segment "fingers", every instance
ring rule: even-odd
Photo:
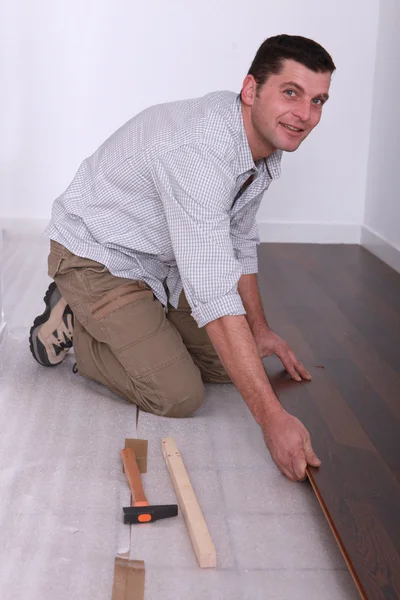
[[[296,358],[295,361],[294,365],[296,370],[300,375],[303,379],[311,381],[312,380],[312,376],[311,375],[302,364]]]
[[[302,381],[301,377],[295,368],[293,364],[289,363],[285,363],[282,359],[282,361],[287,371],[294,381],[300,382]]]
[[[316,455],[311,446],[311,442],[308,439],[304,449],[299,449],[294,455],[289,465],[285,466],[281,466],[280,471],[287,476],[286,477],[292,481],[303,481],[307,478],[306,471],[308,465],[316,467],[320,467],[321,462]]]
[[[294,482],[299,481],[303,481],[306,477],[306,472],[307,462],[305,457],[305,453],[303,448],[298,448],[296,451],[288,453],[285,458],[283,458],[279,461],[276,462],[278,468],[289,480]]]
[[[310,381],[312,380],[312,376],[297,358],[286,342],[283,347],[281,352],[277,353],[285,368],[294,381],[302,382],[302,379]]]
[[[316,455],[312,447],[310,437],[308,436],[305,442],[304,447],[305,461],[311,466],[318,467],[322,464],[320,460]]]
[[[290,481],[295,482],[297,481],[297,479],[295,475],[285,467],[281,466],[279,469],[283,475],[285,475]]]
[[[300,461],[296,459],[293,460],[287,468],[283,465],[279,465],[278,467],[281,473],[287,477],[290,481],[294,482],[303,481],[306,477],[306,468],[307,464],[304,458]]]
[[[307,464],[311,466],[318,467],[321,465],[321,462],[312,449],[305,453]]]
[[[304,451],[300,451],[292,460],[292,470],[295,476],[297,481],[302,481],[306,479],[306,474],[307,460],[306,462]]]
[[[312,448],[310,434],[301,422],[295,417],[284,411],[273,414],[273,419],[269,421],[267,426],[263,427],[264,438],[273,460],[280,471],[291,481],[303,481],[306,477],[307,464],[314,467],[319,467],[321,462]]]
[[[260,351],[260,356],[267,356],[272,353],[274,353],[279,357],[288,373],[289,373],[293,380],[300,382],[304,379],[305,380],[312,381],[312,376],[297,358],[287,342],[284,341],[275,334],[274,334],[274,349],[270,348],[270,352],[266,354],[265,351]]]
[[[301,381],[301,377],[295,368],[295,364],[296,360],[292,352],[286,346],[285,350],[278,354],[281,361],[286,370],[293,379],[300,382]]]

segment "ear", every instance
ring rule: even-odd
[[[244,80],[242,86],[241,97],[244,104],[248,106],[252,106],[253,105],[257,90],[257,83],[252,75],[247,75]]]

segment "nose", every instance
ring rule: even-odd
[[[310,119],[311,107],[311,106],[308,100],[304,100],[300,103],[296,103],[296,106],[294,107],[293,114],[294,116],[304,122],[308,121]]]

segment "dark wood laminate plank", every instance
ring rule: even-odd
[[[400,488],[354,415],[329,377],[329,368],[313,373],[314,379],[311,384],[297,384],[288,380],[282,373],[280,365],[267,360],[267,371],[278,396],[287,410],[302,420],[311,432],[314,447],[322,461],[321,469],[311,469],[314,481],[322,497],[344,547],[350,559],[359,584],[368,599],[395,598],[400,597],[400,568],[399,527],[392,517],[397,514],[400,498]],[[386,588],[392,588],[396,592],[391,596],[386,594]],[[305,343],[302,350],[308,358],[313,356],[307,353]],[[375,578],[375,573],[379,573],[379,582]],[[391,558],[386,565],[386,555]],[[295,340],[292,332],[291,343]]]
[[[399,469],[395,469],[394,471],[393,469],[393,473],[395,477],[399,484],[400,484],[400,471]]]
[[[296,311],[296,321],[299,326],[306,320],[308,324],[307,337],[313,336],[313,343],[323,350],[323,356],[334,356],[338,358],[346,358],[357,366],[367,381],[377,393],[390,411],[393,418],[400,419],[400,404],[399,400],[400,380],[400,373],[388,365],[373,345],[366,340],[361,331],[341,312],[336,303],[329,296],[314,280],[310,274],[296,266],[296,258],[301,252],[301,248],[288,248],[282,247],[277,250],[268,250],[268,267],[262,272],[267,284],[264,295],[267,308],[276,296],[286,309]],[[293,260],[289,261],[281,257],[284,252],[291,252]],[[275,256],[278,269],[272,267],[273,256]],[[292,293],[288,294],[286,289],[288,285],[293,285]],[[308,292],[304,294],[302,287],[308,287]],[[332,337],[337,341],[336,347],[332,342]],[[308,301],[311,296],[312,304]]]
[[[398,345],[400,338],[400,304],[396,310],[380,296],[381,285],[366,284],[358,277],[357,266],[347,264],[339,265],[336,257],[327,251],[321,252],[317,264],[309,269],[309,274],[330,298],[334,300],[339,309],[374,347],[387,364],[400,372],[400,352]],[[313,254],[311,249],[299,249],[307,256]]]
[[[399,276],[394,270],[364,248],[357,245],[318,245],[318,258],[314,261],[319,265],[323,259],[330,259],[336,266],[331,272],[345,270],[349,273],[356,273],[357,282],[372,290],[379,290],[379,297],[389,306],[391,306],[397,313],[400,305],[400,292],[398,280]],[[285,245],[288,249],[290,257],[294,259],[293,247],[295,246],[299,254],[307,253],[306,262],[314,254],[315,244]],[[313,266],[308,262],[308,267]],[[300,258],[296,256],[296,261]]]
[[[374,600],[400,598],[400,521],[397,517],[400,505],[399,422],[399,373],[372,347],[364,331],[362,321],[356,326],[337,306],[344,300],[313,275],[323,269],[332,269],[325,247],[306,248],[284,245],[263,245],[260,249],[260,289],[267,314],[273,327],[288,340],[313,374],[313,382],[306,384],[291,382],[278,361],[272,358],[264,361],[272,383],[283,405],[302,420],[310,430],[315,448],[322,461],[321,469],[310,469],[310,476],[338,535],[342,551],[350,562],[354,578],[362,596]],[[352,247],[347,255],[344,247],[335,256],[336,263],[339,259],[356,275],[359,253]],[[396,318],[394,304],[379,296],[378,302],[388,306],[389,318]],[[362,269],[368,267],[363,255]],[[391,285],[396,281],[390,274]],[[400,290],[400,276],[397,283]]]
[[[398,310],[400,303],[399,274],[367,250],[359,246],[355,246],[353,253],[347,253],[346,246],[341,246],[343,256],[348,254],[352,260],[347,260],[347,264],[352,265],[357,269],[357,278],[364,282],[369,286],[373,288],[379,288],[379,294],[384,300],[396,310]],[[327,251],[333,253],[328,246]]]

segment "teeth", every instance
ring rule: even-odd
[[[297,128],[296,128],[292,126],[288,125],[282,123],[283,126],[289,129],[294,131],[299,132],[302,130]]]

